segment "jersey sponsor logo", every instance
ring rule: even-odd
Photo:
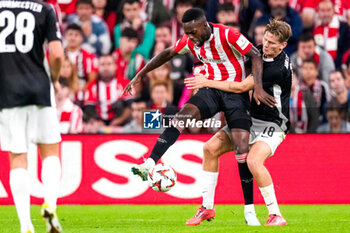
[[[143,128],[146,129],[160,129],[161,127],[161,114],[158,109],[157,111],[144,111],[143,114]]]
[[[199,54],[198,53],[198,58],[204,63],[223,63],[227,61],[224,59],[216,60],[212,58],[204,58]]]

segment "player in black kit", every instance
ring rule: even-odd
[[[62,232],[56,213],[56,205],[61,175],[61,167],[59,157],[59,143],[61,139],[59,131],[59,125],[54,100],[54,93],[53,84],[57,86],[62,60],[64,55],[59,27],[56,14],[52,6],[37,0],[0,0],[0,136],[1,150],[9,152],[10,162],[10,185],[14,202],[16,207],[21,227],[21,232],[29,233],[34,231],[30,215],[30,198],[29,175],[27,169],[27,157],[28,147],[34,143],[38,145],[42,161],[42,169],[41,173],[44,201],[41,212],[47,224],[47,232]],[[50,75],[46,70],[44,65],[45,55],[43,47],[46,40],[48,44],[50,65]]]
[[[268,171],[264,165],[265,160],[274,154],[277,147],[285,138],[285,134],[289,127],[289,103],[292,75],[291,65],[288,57],[283,50],[287,44],[288,40],[292,34],[290,26],[284,22],[276,20],[272,20],[267,26],[264,34],[262,51],[263,53],[263,75],[262,82],[264,90],[275,98],[277,104],[273,107],[268,106],[263,103],[257,103],[253,97],[251,108],[252,125],[250,135],[249,143],[251,147],[246,159],[251,172],[256,180],[269,212],[269,218],[265,225],[268,226],[279,226],[288,224],[282,216],[279,210],[271,177]],[[233,150],[229,132],[225,126],[205,144],[204,149],[203,170],[209,173],[218,172],[218,158],[223,154]],[[231,92],[241,92],[253,89],[253,79],[250,77],[240,83],[219,82],[205,79],[201,74],[196,77],[185,80],[187,86],[191,88],[200,88],[204,87],[215,88]],[[208,180],[208,177],[203,177],[203,203],[214,200],[216,180]],[[198,223],[189,225],[196,225],[210,216],[212,218],[215,214],[204,208],[200,207],[195,216],[188,221],[188,223]],[[252,211],[255,216],[254,206],[244,211]],[[238,157],[238,163],[245,161],[243,157],[241,162]]]

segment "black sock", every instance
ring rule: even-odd
[[[178,138],[180,134],[180,131],[174,127],[169,127],[171,128],[166,128],[164,132],[162,134],[158,139],[154,147],[150,156],[155,162],[156,164],[159,159],[160,159],[170,146],[174,144]]]
[[[246,162],[244,163],[238,163],[239,172],[240,176],[243,193],[245,202],[245,205],[251,204],[255,203],[253,201],[253,177],[248,167]]]

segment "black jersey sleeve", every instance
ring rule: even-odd
[[[45,22],[46,23],[45,28],[46,26],[46,37],[48,41],[49,42],[57,40],[61,40],[62,38],[59,25],[56,14],[53,8],[54,7],[49,6],[48,9]]]

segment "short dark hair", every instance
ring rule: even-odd
[[[121,37],[126,37],[130,39],[134,39],[132,38],[138,39],[138,35],[137,31],[130,27],[127,27],[123,29],[121,33]]]
[[[346,79],[345,75],[343,74],[344,73],[339,70],[334,70],[330,72],[329,75],[329,79],[331,75],[334,74],[339,73],[344,80]]]
[[[195,4],[194,0],[175,0],[174,7],[175,8],[179,5],[189,5],[194,6]]]
[[[146,105],[147,107],[147,100],[142,96],[137,96],[137,97],[133,99],[131,104],[134,103],[140,103],[144,102]]]
[[[126,4],[131,4],[129,5],[136,3],[141,4],[140,0],[124,0],[122,6],[124,6]]]
[[[87,4],[91,6],[92,7],[94,7],[92,1],[93,0],[77,0],[75,7],[76,5],[76,7],[81,4]]]
[[[316,62],[313,58],[310,58],[303,60],[303,65],[306,63],[310,63],[314,64],[315,68],[317,69],[317,67],[318,67]]]
[[[186,23],[191,21],[201,19],[199,18],[205,17],[205,14],[203,10],[199,8],[192,8],[188,10],[184,13],[182,20],[182,23]]]
[[[231,3],[233,2],[225,2],[223,3],[218,5],[217,13],[221,11],[225,11],[226,12],[231,11],[235,11],[235,6]]]
[[[84,35],[82,30],[81,26],[77,25],[79,24],[73,23],[71,24],[70,24],[66,27],[65,32],[69,31],[70,30],[78,31],[82,34],[80,35]]]
[[[334,99],[331,100],[327,105],[326,112],[333,111],[339,111],[337,112],[342,113],[343,109],[341,105],[338,101],[338,100],[334,98]]]
[[[313,34],[309,32],[305,32],[307,33],[303,33],[299,38],[299,42],[307,42],[311,41],[315,42]]]
[[[155,87],[160,86],[164,86],[168,92],[168,87],[169,87],[167,82],[162,81],[158,81],[154,83],[153,83],[151,87],[151,93]]]

